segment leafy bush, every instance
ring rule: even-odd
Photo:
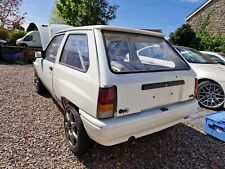
[[[12,45],[16,45],[16,40],[20,38],[21,38],[26,35],[26,31],[20,30],[14,30],[10,31],[9,37],[8,44]]]
[[[8,40],[9,36],[9,31],[3,28],[0,28],[0,39],[4,40]]]
[[[200,40],[199,49],[200,50],[210,51],[221,52],[225,53],[225,35],[219,36],[221,35],[214,35],[207,32],[199,32],[198,31],[197,36]]]
[[[26,31],[22,30],[10,30],[10,31],[6,29],[2,28],[0,28],[0,39],[6,40],[7,41],[9,45],[16,45],[16,40],[22,37],[26,34]]]

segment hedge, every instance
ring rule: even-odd
[[[0,61],[11,63],[26,64],[32,63],[34,61],[35,57],[35,51],[39,51],[42,49],[34,48],[25,47],[9,46],[0,46]]]

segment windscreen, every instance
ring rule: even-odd
[[[178,70],[186,70],[190,68],[185,62],[168,44],[163,38],[147,35],[143,35],[139,34],[118,32],[104,31],[103,33],[105,40],[107,53],[110,66],[113,72],[125,72],[129,73],[134,72],[146,72],[157,71]]]
[[[201,53],[196,50],[189,48],[180,47],[176,47],[176,48],[186,60],[190,63],[205,64],[209,64],[216,63],[205,56],[205,55]]]

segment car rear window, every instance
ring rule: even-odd
[[[107,31],[103,31],[103,35],[105,40],[106,50],[108,57],[109,64],[112,71],[118,73],[146,72],[159,71],[184,70],[190,69],[186,62],[182,58],[182,57],[175,52],[171,47],[163,38],[146,35],[132,33],[128,33]]]

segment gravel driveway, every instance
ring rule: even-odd
[[[33,85],[33,67],[30,65],[26,66],[12,65],[6,65],[0,64],[0,156],[0,168],[55,168],[139,168],[221,168],[225,169],[225,144],[219,141],[201,133],[183,124],[179,124],[173,127],[158,133],[154,134],[138,139],[131,143],[125,143],[110,147],[106,147],[96,144],[94,146],[89,153],[78,159],[69,151],[64,137],[63,120],[62,114],[52,100],[47,94],[44,98],[35,93]]]

